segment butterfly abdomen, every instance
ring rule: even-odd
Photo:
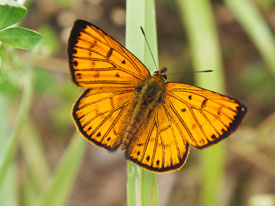
[[[139,133],[141,132],[148,122],[153,112],[155,107],[161,102],[165,92],[165,87],[164,80],[157,76],[150,76],[141,83],[137,88],[137,95],[133,110],[129,116],[126,128],[122,138],[123,140],[122,145],[122,149],[128,146],[130,142],[135,140]]]

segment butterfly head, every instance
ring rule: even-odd
[[[159,70],[154,72],[154,75],[161,78],[165,80],[167,80],[167,78],[166,73],[167,69],[168,68],[164,67],[163,68]]]

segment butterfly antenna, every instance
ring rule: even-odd
[[[213,70],[202,70],[200,71],[192,71],[188,72],[174,73],[169,73],[165,75],[179,75],[187,73],[196,73],[209,72],[213,72]]]
[[[152,52],[148,42],[147,38],[143,29],[143,27],[140,27],[143,35],[145,39],[147,46],[149,50],[154,63],[156,68],[157,71],[158,69],[158,68],[155,60]]]

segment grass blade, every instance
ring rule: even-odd
[[[37,131],[33,124],[31,122],[29,118],[26,122],[24,127],[22,131],[22,135],[20,139],[20,143],[22,150],[22,152],[24,157],[24,161],[27,167],[28,171],[28,175],[31,175],[34,183],[37,185],[35,185],[38,189],[38,191],[40,191],[45,187],[45,183],[48,179],[50,175],[50,169],[47,160],[46,154],[42,145],[42,143]]]
[[[73,187],[73,183],[76,178],[81,165],[87,143],[83,139],[77,132],[75,132],[68,148],[65,152],[56,170],[55,174],[51,177],[45,190],[41,195],[39,199],[36,203],[37,206],[61,206],[66,204],[66,199]]]
[[[2,186],[4,187],[0,188],[0,196],[1,206],[18,206],[18,186],[19,188],[17,176],[18,174],[18,169],[16,164],[14,163],[16,162],[12,162],[9,166],[9,167],[5,175],[5,179],[3,181]]]
[[[182,14],[182,20],[185,24],[187,33],[191,46],[193,61],[193,67],[199,70],[206,69],[213,69],[214,72],[201,75],[195,75],[195,79],[198,86],[223,93],[224,91],[224,84],[221,54],[213,17],[210,1],[206,0],[194,0],[190,1],[177,1]],[[219,201],[221,182],[223,178],[224,166],[224,143],[219,143],[219,144],[201,151],[202,173],[202,190],[200,196],[200,205],[210,206],[211,205],[222,205]]]
[[[147,67],[147,68],[151,68],[151,72],[155,71],[155,67],[154,62],[150,54],[139,26],[142,26],[148,39],[149,44],[155,59],[158,63],[157,49],[156,22],[154,0],[127,0],[126,17],[126,44],[127,48],[139,58]],[[158,194],[157,179],[157,175],[144,170],[133,164],[128,161],[128,175],[127,192],[128,204],[129,206],[142,205],[158,205]]]
[[[259,51],[263,59],[268,67],[270,73],[275,79],[275,43],[274,36],[272,32],[264,18],[256,7],[253,3],[253,1],[243,0],[225,0],[226,3],[246,31],[248,35],[255,45]]]
[[[2,155],[2,159],[0,165],[0,188],[2,188],[3,181],[5,177],[7,171],[9,167],[13,161],[13,156],[17,147],[18,143],[19,132],[20,132],[23,126],[24,121],[28,113],[30,106],[31,102],[32,86],[32,69],[29,69],[28,73],[26,75],[24,88],[22,97],[22,101],[21,101],[19,110],[17,123],[13,132],[9,138],[9,141],[7,147],[6,147],[4,152]]]
[[[6,206],[13,206],[17,205],[18,200],[17,189],[17,180],[16,165],[12,161],[8,166],[5,173],[5,177],[0,188],[0,199],[1,205]],[[1,161],[3,161],[2,157],[3,157],[5,149],[8,145],[8,138],[10,130],[10,125],[8,120],[7,122],[7,118],[9,115],[8,109],[9,107],[9,103],[7,99],[4,95],[0,95],[0,115],[1,113],[0,120],[0,153]]]

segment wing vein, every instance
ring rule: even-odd
[[[78,46],[74,46],[88,51],[92,53],[95,53],[100,56],[104,58],[103,59],[90,57],[83,57],[75,56],[74,54],[73,58],[81,59],[85,60],[89,60],[97,62],[105,62],[110,64],[114,66],[109,68],[117,68],[113,70],[119,70],[124,72],[133,76],[137,79],[143,79],[143,76],[140,74],[142,74],[138,67],[135,63],[128,55],[128,54],[123,51],[124,54],[127,55],[128,59],[127,57],[126,59],[131,62],[131,63],[137,71],[138,70],[140,76],[137,75],[129,70],[126,69],[120,66],[111,60],[106,58],[107,57],[93,49],[90,49]],[[95,71],[102,71],[100,70],[96,70],[96,68],[90,68],[93,69]],[[115,49],[114,49],[115,51],[117,50]],[[117,52],[119,53],[118,50]],[[89,69],[88,67],[87,70]],[[73,69],[76,70],[78,69]],[[107,68],[106,70],[108,70]]]
[[[216,130],[216,126],[215,128],[214,125],[212,123],[202,110],[199,110],[202,115],[207,121],[215,131],[218,135],[220,133]],[[207,139],[209,140],[208,137]],[[219,120],[218,118],[217,120]],[[222,122],[222,124],[223,124],[223,123]]]
[[[142,74],[141,70],[139,68],[129,55],[123,50],[125,49],[122,49],[122,50],[125,55],[122,56],[126,57],[127,55],[127,58],[126,58],[134,67],[137,72],[138,70],[138,74],[139,73],[141,77],[145,77]],[[88,32],[84,32],[86,31],[83,32],[89,35],[93,38],[98,41],[104,45],[108,47],[110,47],[110,46],[110,44],[107,44],[103,42],[97,38],[93,36],[93,35]],[[83,39],[78,39],[85,42],[89,44],[90,44],[92,43]],[[112,48],[117,52],[120,53],[116,48],[116,47],[114,48],[115,47],[111,47]],[[118,42],[119,49],[120,48],[121,50],[121,44],[120,46]],[[103,35],[100,36],[103,38]],[[138,79],[142,79],[144,78],[140,78]]]
[[[135,99],[133,98],[131,99],[127,102],[128,103],[123,105],[125,106],[121,107],[120,106],[121,110],[118,115],[109,128],[105,134],[102,138],[101,140],[102,142],[104,138],[108,135],[115,125],[121,116],[125,111],[125,110],[130,103]]]
[[[84,30],[83,33],[87,34],[88,35],[97,41],[108,47],[111,46],[105,43],[107,42],[104,42],[100,39],[96,37],[90,33]],[[81,40],[82,40],[88,43],[92,44],[92,42],[87,41],[83,39],[78,39]],[[96,31],[97,35],[98,33],[103,39],[103,35],[101,35],[101,33]],[[92,28],[94,31],[96,30]]]
[[[185,122],[180,116],[176,110],[170,99],[168,97],[169,101],[169,105],[172,110],[178,118],[180,122],[181,122],[188,134],[192,140],[192,141],[196,142],[193,135],[192,134],[192,133],[189,129]],[[188,108],[189,108],[189,107],[187,104]]]
[[[141,160],[141,163],[144,158],[148,144],[148,142],[151,136],[155,126],[155,122],[154,125],[153,123],[150,131],[147,136],[145,143],[143,152]]]
[[[207,97],[209,99],[215,103],[221,106],[222,107],[226,108],[234,112],[236,112],[236,110],[234,110],[231,108],[219,102],[215,101],[216,100],[220,100],[224,101],[224,100],[216,98],[212,98],[212,97],[210,98],[206,95],[202,95],[197,92],[190,92],[189,90],[193,91],[197,91],[197,90],[187,89],[181,88],[177,88],[179,89],[174,89],[175,90],[179,90],[181,89],[185,91],[179,91],[181,92],[185,92],[187,91],[192,94],[195,95],[199,96],[203,98]],[[178,100],[179,99],[185,103],[185,101],[177,95],[171,92],[174,92],[173,89],[171,91],[170,89],[169,95],[176,96],[177,96]],[[198,91],[205,91],[201,89],[199,90]],[[219,94],[220,95],[226,97],[226,96]],[[218,93],[212,92],[216,94]]]
[[[193,108],[194,107],[190,107],[190,112],[193,118],[200,129],[205,138],[208,139],[202,127],[202,126],[194,113]],[[196,109],[195,107],[194,109]],[[199,110],[198,108],[197,110]]]
[[[151,164],[152,165],[153,165],[156,153],[157,146],[158,140],[158,131],[157,134],[155,138],[154,146],[152,155]],[[157,117],[157,110],[156,112],[155,115],[156,113],[154,120],[156,126],[157,132],[158,130],[158,125],[156,115]]]
[[[177,149],[178,157],[180,157],[180,150],[178,144],[177,138],[176,137],[175,132],[171,124],[172,121],[175,125],[175,123],[172,118],[169,114],[167,110],[167,109],[164,104],[162,105],[166,115],[169,120],[168,123],[169,121],[169,128],[171,129],[175,144]]]

